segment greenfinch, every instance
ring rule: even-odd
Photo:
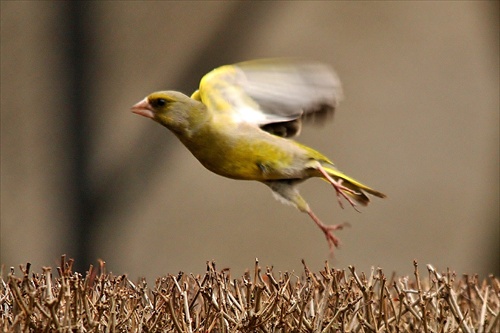
[[[382,198],[384,194],[366,186],[341,172],[335,167],[332,161],[319,152],[289,138],[299,134],[303,122],[322,122],[333,113],[342,97],[341,83],[333,70],[325,64],[287,59],[263,59],[223,66],[215,69],[203,77],[197,90],[189,97],[177,91],[164,91],[154,92],[132,107],[132,112],[154,120],[172,131],[206,169],[222,176],[234,179],[258,181],[268,186],[276,198],[308,214],[325,235],[331,252],[340,244],[333,231],[341,229],[344,225],[326,225],[315,215],[308,204],[298,192],[297,185],[310,177],[319,177],[330,183],[334,188],[341,208],[343,198],[356,209],[356,204],[366,205],[370,202],[367,193]]]

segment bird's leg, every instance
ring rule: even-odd
[[[338,202],[341,208],[344,208],[341,199],[342,197],[348,201],[355,210],[359,212],[359,211],[356,207],[357,205],[353,199],[348,196],[345,192],[356,194],[357,192],[353,190],[342,185],[342,178],[337,181],[330,176],[324,168],[320,165],[318,165],[318,169],[328,182],[330,182],[336,191],[337,197]]]
[[[287,203],[289,203],[297,207],[300,211],[308,214],[324,234],[327,240],[331,255],[333,255],[334,248],[340,246],[340,241],[333,233],[333,231],[341,229],[348,224],[330,225],[326,225],[320,221],[320,219],[314,214],[305,200],[300,195],[296,187],[297,182],[282,180],[275,181],[263,182],[271,188],[276,198]]]
[[[330,254],[333,255],[333,251],[335,247],[339,247],[340,243],[340,239],[336,237],[333,233],[333,231],[337,230],[341,230],[350,224],[346,223],[334,225],[327,225],[321,222],[319,219],[312,211],[308,206],[306,211],[311,218],[322,231],[326,238],[329,246]]]

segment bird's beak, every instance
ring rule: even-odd
[[[149,118],[154,119],[154,110],[150,103],[149,102],[147,97],[141,101],[133,106],[131,109],[132,112],[139,115]]]

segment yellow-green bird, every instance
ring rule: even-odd
[[[171,130],[199,161],[210,171],[228,178],[259,181],[271,188],[275,197],[308,214],[325,235],[331,252],[339,245],[339,239],[332,234],[334,230],[341,229],[343,225],[324,225],[296,189],[298,184],[311,177],[319,177],[329,182],[335,188],[339,205],[343,196],[356,210],[356,202],[366,206],[370,200],[365,193],[384,198],[384,194],[362,184],[339,171],[329,159],[317,151],[288,138],[300,134],[302,120],[319,122],[332,115],[342,96],[341,84],[335,72],[328,66],[320,63],[286,59],[263,59],[222,66],[203,76],[198,90],[189,97],[179,92],[173,91],[154,92],[132,107],[132,112],[150,118]]]

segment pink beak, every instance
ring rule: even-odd
[[[131,109],[132,112],[139,115],[149,118],[154,119],[154,114],[155,114],[154,110],[150,104],[147,97],[141,101],[134,105]]]

